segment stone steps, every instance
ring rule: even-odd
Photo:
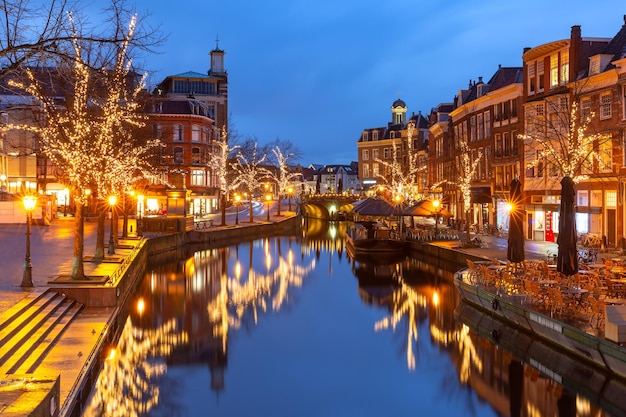
[[[0,316],[0,375],[9,374],[24,374],[33,373],[69,324],[79,313],[84,306],[63,295],[52,291],[46,291],[35,296],[27,298]]]

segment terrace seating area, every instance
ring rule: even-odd
[[[507,295],[523,304],[528,305],[540,312],[589,331],[603,333],[606,324],[612,329],[614,324],[607,315],[607,306],[621,306],[626,312],[626,258],[602,258],[599,263],[580,264],[579,272],[569,277],[557,271],[556,265],[544,260],[528,260],[515,264],[497,259],[481,261],[467,260],[467,271],[466,276],[470,283],[486,287],[502,295]],[[617,324],[626,327],[626,322]]]

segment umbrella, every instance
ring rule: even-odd
[[[507,258],[510,262],[517,263],[521,262],[525,259],[523,227],[523,220],[524,212],[522,208],[522,193],[520,180],[516,178],[510,183],[510,196],[513,207],[510,213],[509,224],[508,246],[507,251]]]
[[[425,199],[426,200],[421,200],[403,210],[403,214],[407,216],[431,216],[436,214],[440,215],[444,217],[451,217],[451,213],[442,207],[436,208],[431,200]]]
[[[559,235],[557,241],[558,246],[557,271],[562,273],[567,276],[575,275],[578,271],[578,256],[576,244],[577,236],[575,218],[575,194],[573,181],[569,176],[565,176],[561,181],[561,199],[560,208]]]
[[[373,198],[368,198],[353,207],[353,212],[360,215],[381,216],[387,216],[392,215],[397,211],[396,207],[385,200],[381,199]]]

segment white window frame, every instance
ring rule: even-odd
[[[207,185],[206,179],[207,179],[206,171],[198,169],[192,169],[190,173],[190,185],[193,186],[200,186],[202,187]]]
[[[175,124],[172,130],[173,136],[172,138],[174,142],[183,142],[184,126],[181,124]]]
[[[191,140],[193,142],[200,142],[201,140],[201,129],[199,125],[197,125],[193,124],[191,130],[192,131]]]
[[[368,149],[364,149],[363,151],[362,149],[362,160],[366,161],[369,160],[369,151]]]
[[[612,115],[612,95],[609,91],[608,93],[604,93],[600,94],[600,120],[610,119]]]

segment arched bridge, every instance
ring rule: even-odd
[[[342,207],[352,203],[362,198],[362,196],[358,195],[328,194],[316,194],[303,197],[300,206],[300,210],[303,216],[307,216],[311,218],[323,219],[328,220],[336,217],[337,214],[342,211]]]

